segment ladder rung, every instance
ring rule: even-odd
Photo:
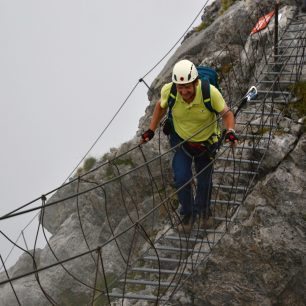
[[[211,241],[208,241],[203,238],[198,237],[194,237],[176,236],[165,236],[164,239],[167,240],[182,241],[186,242],[203,243],[208,243],[212,244],[215,242]],[[196,225],[195,228],[196,229],[197,229]]]
[[[291,72],[280,72],[270,71],[266,71],[268,72],[263,72],[263,74],[267,74],[276,75],[284,76],[288,75],[290,76],[295,75]]]
[[[264,90],[258,90],[258,92],[256,93],[261,94],[275,94],[286,95],[290,95],[291,93],[292,92],[282,91]]]
[[[257,175],[258,173],[259,172],[251,171],[247,171],[236,169],[238,170],[230,169],[225,169],[221,170],[214,170],[214,173],[217,174],[217,173],[222,174],[229,174],[246,175]]]
[[[303,65],[302,62],[296,63],[279,62],[274,62],[276,63],[268,63],[268,65],[282,65],[289,66],[287,65],[292,66],[298,66]]]
[[[173,270],[161,269],[157,269],[145,267],[137,267],[130,269],[135,272],[151,273],[162,274],[169,274],[186,275],[191,275],[191,273],[186,271]]]
[[[253,150],[264,150],[268,149],[266,147],[262,147],[258,146],[258,145],[254,147],[255,146],[246,146],[242,145],[238,145],[233,149],[238,149]],[[227,148],[228,148],[228,145],[223,144],[222,147]]]
[[[302,54],[294,54],[296,55],[290,54],[279,54],[277,55],[271,55],[276,58],[277,58],[281,57],[280,58],[284,57],[285,58],[290,58],[303,57],[306,55]]]
[[[179,248],[163,246],[155,246],[155,249],[163,251],[167,251],[180,253],[184,252],[185,253],[209,253],[209,251],[193,249],[191,248],[192,249]],[[203,241],[203,242],[212,243],[214,242]]]
[[[271,137],[266,136],[251,134],[239,134],[237,135],[241,138],[250,138],[255,139],[253,138],[268,139]]]
[[[167,301],[167,299],[158,297],[156,296],[150,295],[146,295],[130,294],[123,294],[115,293],[111,293],[110,292],[109,297],[113,298],[130,299],[140,300],[157,301]]]
[[[281,49],[288,49],[291,48],[289,49],[296,48],[305,48],[306,46],[306,45],[304,46],[283,46],[281,45],[276,48]]]
[[[230,222],[234,221],[230,218],[222,217],[211,217],[214,219],[218,221],[223,221]]]
[[[259,162],[254,160],[238,159],[233,158],[219,157],[218,160],[227,161],[231,161],[240,163],[244,163],[259,164]]]
[[[225,205],[229,205],[236,206],[234,205],[238,206],[241,205],[241,202],[236,201],[220,200],[211,200],[211,202],[215,204]]]
[[[272,81],[265,80],[263,81],[259,81],[259,83],[264,84],[276,84],[274,85],[279,84],[293,84],[297,82],[293,81],[289,81],[291,80],[285,81],[274,80]]]
[[[195,264],[195,262],[193,261],[187,261],[187,259],[185,258],[178,259],[172,258],[168,258],[153,256],[144,256],[143,258],[144,260],[157,261],[170,263],[183,264]]]
[[[254,104],[258,103],[265,104],[271,103],[275,104],[273,103],[278,104],[286,104],[289,102],[283,99],[282,100],[276,99],[272,101],[270,100],[252,100],[247,103],[254,103]]]
[[[255,111],[242,110],[243,113],[247,114],[256,115],[260,115],[260,116],[264,115],[271,116],[280,116],[281,114],[282,113],[268,112],[263,112],[257,111],[253,112]]]
[[[248,122],[236,122],[237,125],[250,126],[255,126],[265,128],[265,127],[270,128],[278,128],[278,126],[277,125],[265,124],[256,123]]]
[[[169,287],[176,287],[177,285],[176,283],[166,282],[151,281],[147,280],[139,279],[121,279],[120,282],[123,283],[129,284],[142,285],[152,286]]]
[[[243,191],[243,192],[247,190],[247,188],[238,186],[222,185],[217,185],[213,184],[213,188],[218,189],[231,189],[236,190]]]

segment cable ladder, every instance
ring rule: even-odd
[[[217,159],[213,176],[213,184],[212,207],[214,224],[212,228],[202,229],[196,224],[190,235],[179,233],[170,225],[162,236],[154,243],[154,247],[149,250],[136,265],[128,268],[132,277],[120,280],[122,286],[122,293],[113,292],[108,295],[113,300],[112,305],[118,305],[115,299],[131,299],[137,301],[143,300],[156,305],[162,305],[171,298],[175,291],[186,278],[190,277],[198,265],[207,259],[214,246],[220,241],[226,232],[230,223],[234,221],[237,210],[242,203],[253,185],[259,170],[263,154],[269,147],[269,134],[278,128],[278,123],[282,116],[282,112],[279,108],[288,103],[292,97],[291,92],[287,90],[289,84],[293,84],[299,80],[301,65],[305,65],[306,29],[306,15],[299,15],[296,20],[292,19],[278,44],[279,55],[270,55],[270,60],[266,66],[267,71],[262,74],[258,83],[258,96],[256,100],[250,101],[248,107],[242,110],[237,119],[236,125],[240,141],[238,146],[232,150],[225,144],[221,150],[228,151]]]

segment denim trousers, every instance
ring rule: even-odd
[[[180,212],[181,215],[192,215],[195,217],[198,213],[200,215],[207,212],[210,205],[212,186],[213,163],[211,163],[211,155],[199,151],[194,149],[187,150],[182,146],[178,146],[174,151],[174,155],[172,161],[172,166],[173,170],[175,187],[179,189],[178,194],[179,201],[181,205]],[[170,133],[170,144],[172,148],[183,140],[175,133]],[[193,193],[192,182],[189,182],[193,175],[192,170],[193,162],[196,175],[197,173],[196,181],[195,196]],[[181,189],[180,188],[186,184],[186,186]]]

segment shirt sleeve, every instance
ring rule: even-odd
[[[161,90],[161,94],[160,105],[162,109],[163,107],[163,109],[168,107],[168,99],[169,97],[172,84],[173,83],[168,83],[164,85]]]
[[[210,85],[210,89],[211,103],[212,107],[215,111],[219,112],[223,111],[226,105],[225,101],[219,90],[214,86],[212,85]]]

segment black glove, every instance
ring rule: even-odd
[[[149,129],[142,134],[142,139],[146,142],[150,140],[154,137],[154,133],[155,134],[153,130]]]
[[[225,141],[228,142],[234,143],[239,140],[234,130],[228,130],[230,131],[226,132],[225,137]]]

